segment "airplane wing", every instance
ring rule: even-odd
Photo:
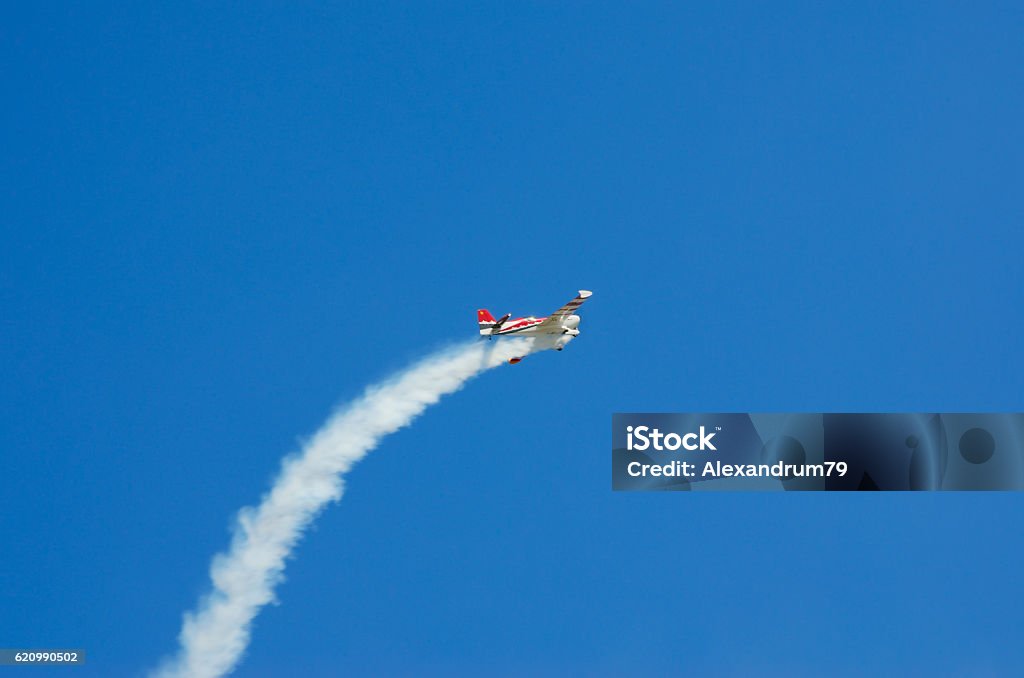
[[[585,290],[580,290],[577,296],[572,300],[547,317],[538,327],[542,328],[554,325],[561,326],[567,317],[573,315],[581,304],[592,295],[592,292]]]

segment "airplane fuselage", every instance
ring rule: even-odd
[[[538,318],[531,316],[506,321],[497,331],[492,330],[489,336],[501,336],[514,334],[527,336],[571,334],[575,336],[579,333],[578,327],[580,319],[577,315],[567,316],[560,324],[544,324],[547,317]]]

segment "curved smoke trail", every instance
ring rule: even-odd
[[[515,356],[523,356],[535,348],[531,339],[515,339],[498,342],[473,342],[431,356],[380,384],[369,388],[363,396],[333,415],[296,455],[286,458],[278,478],[258,506],[241,509],[229,550],[214,557],[211,567],[213,590],[202,599],[195,611],[185,613],[178,653],[152,674],[160,678],[211,678],[226,674],[238,664],[250,640],[252,621],[261,608],[274,599],[274,587],[282,580],[285,563],[306,528],[329,502],[340,499],[344,490],[343,475],[378,444],[383,437],[403,427],[440,398],[459,389],[470,378]]]

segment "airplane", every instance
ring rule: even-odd
[[[496,336],[528,336],[541,337],[549,342],[551,347],[561,352],[565,345],[579,334],[580,317],[575,314],[576,309],[588,298],[592,295],[592,291],[580,290],[577,296],[549,316],[539,318],[531,316],[512,319],[509,313],[496,320],[487,309],[478,309],[478,320],[480,335],[490,339]],[[518,364],[524,356],[512,357],[508,362],[512,364]]]

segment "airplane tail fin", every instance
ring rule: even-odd
[[[478,309],[478,322],[480,334],[484,336],[490,335],[492,332],[492,328],[497,324],[495,319],[491,313],[486,309]]]
[[[478,322],[480,330],[480,334],[485,336],[495,334],[499,331],[507,320],[511,317],[510,313],[496,320],[487,309],[478,309]]]

